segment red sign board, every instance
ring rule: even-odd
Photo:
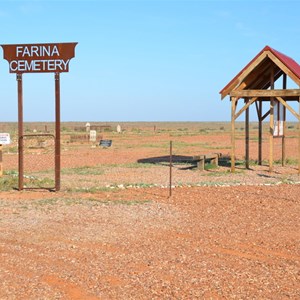
[[[4,53],[4,57],[9,63],[9,73],[36,73],[55,72],[53,73],[68,72],[69,70],[69,63],[71,59],[75,56],[75,47],[78,43],[50,43],[46,44],[28,44],[6,45],[0,45],[3,49]]]

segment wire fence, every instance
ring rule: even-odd
[[[23,136],[24,158],[24,188],[44,188],[49,189],[54,188],[55,184],[55,139],[54,135],[48,134],[32,134]]]

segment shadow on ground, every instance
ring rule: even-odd
[[[172,158],[172,165],[176,164],[185,165],[189,165],[181,168],[179,169],[187,169],[196,168],[196,162],[193,158],[192,156],[173,155]],[[141,159],[137,160],[138,163],[151,164],[157,164],[167,166],[171,165],[170,164],[170,157],[168,154],[167,156],[163,156],[146,158]]]
[[[153,157],[140,159],[136,162],[141,163],[160,164],[170,163],[170,156],[169,155],[165,156]],[[185,156],[177,155],[173,155],[172,158],[172,162],[175,163],[191,163],[194,161],[192,156]]]
[[[188,169],[192,169],[197,167],[197,161],[192,157],[194,156],[173,155],[172,158],[172,165],[176,164],[189,165],[187,166],[181,167],[180,169],[184,170]],[[166,156],[162,156],[146,158],[138,159],[137,162],[143,164],[156,164],[168,166],[170,165],[170,157],[171,156],[167,155]],[[219,159],[218,165],[221,167],[226,167],[230,168],[231,166],[231,160],[230,156],[225,155],[227,156],[221,156]],[[236,161],[235,166],[239,166],[243,165],[243,162]]]

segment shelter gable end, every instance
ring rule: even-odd
[[[253,89],[268,89],[272,83],[270,81],[271,71],[273,68],[274,74],[274,79],[275,81],[284,73],[288,75],[294,82],[300,86],[300,66],[294,60],[287,56],[275,50],[268,46],[266,46],[263,50],[254,57],[221,91],[220,92],[222,100],[234,90]]]

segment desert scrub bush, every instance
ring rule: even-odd
[[[294,184],[295,182],[293,179],[289,178],[287,177],[289,176],[283,176],[282,178],[281,176],[280,183],[285,184]]]
[[[6,191],[11,190],[17,187],[18,185],[18,177],[14,176],[8,176],[4,175],[6,176],[0,177],[0,191]]]
[[[177,148],[192,147],[196,147],[205,148],[205,149],[211,146],[209,144],[205,142],[206,143],[200,142],[195,142],[193,143],[181,141],[174,141],[173,143],[173,147],[176,151]],[[166,145],[169,147],[169,144]]]
[[[233,186],[240,185],[241,182],[237,180],[233,180],[229,181],[205,181],[194,184],[194,186]]]
[[[164,149],[169,148],[169,143],[165,142],[167,143],[151,143],[143,144],[139,147],[146,148],[162,148]]]
[[[62,169],[61,173],[65,175],[76,175],[74,174],[81,175],[102,175],[104,174],[104,170],[101,168],[97,167],[81,166],[83,167],[68,168]]]
[[[290,158],[286,158],[285,160],[285,164],[290,165],[297,165],[298,163],[298,159]],[[280,159],[277,160],[276,161],[275,159],[274,164],[278,165],[282,164],[282,160]]]
[[[6,153],[18,153],[18,146],[13,146],[9,147],[6,149]]]
[[[131,187],[136,188],[148,188],[156,186],[155,184],[149,183],[145,183],[141,182],[143,183],[137,183],[129,184],[131,183],[124,184],[124,187],[126,188],[130,187],[129,188]],[[118,188],[120,186],[119,184]]]
[[[18,175],[18,171],[16,170],[5,170],[4,173],[4,175],[7,175],[17,177]]]
[[[231,175],[231,173],[232,175],[231,170],[228,170],[224,171],[219,171],[208,173],[202,174],[199,176],[206,176],[204,177],[209,176],[214,177],[218,176],[220,177],[228,175]],[[238,171],[234,172],[236,173],[240,173],[239,169]]]
[[[49,177],[41,178],[40,178],[32,176],[25,176],[24,174],[24,188],[29,188],[27,189],[34,188],[54,188],[55,184],[55,183],[54,179],[48,178]]]
[[[77,187],[67,188],[66,190],[67,192],[78,193],[92,193],[90,194],[101,192],[113,191],[112,190],[110,187],[98,187],[92,186],[94,187]]]
[[[114,164],[108,164],[102,165],[103,170],[104,169],[121,168],[151,168],[156,167],[156,164],[154,163],[150,163],[136,162],[132,162],[132,163]]]
[[[178,128],[177,131],[188,131],[190,129],[186,128]]]
[[[36,207],[41,206],[53,205],[57,204],[60,200],[59,198],[43,198],[45,199],[41,199],[34,202],[34,206]]]
[[[285,163],[289,165],[297,165],[298,163],[298,159],[290,158],[286,158]]]
[[[72,128],[65,126],[63,126],[61,130],[63,132],[73,132]]]
[[[155,164],[151,163],[142,163],[135,162],[131,163],[129,163],[117,165],[114,165],[118,167],[131,168],[151,168],[155,167]]]
[[[202,134],[207,134],[208,132],[208,130],[206,129],[199,129],[199,132]]]
[[[209,164],[205,164],[205,170],[211,170],[219,168],[218,167],[218,166],[214,164],[208,163]]]
[[[46,177],[42,178],[36,177],[37,176],[32,176],[24,175],[24,187],[27,188],[33,187],[36,188],[43,188],[54,187],[55,185],[54,179]],[[17,188],[18,186],[18,179],[19,181],[18,172],[15,170],[8,170],[4,172],[4,175],[6,176],[0,177],[0,190],[5,191]]]
[[[184,131],[180,131],[176,132],[172,132],[170,133],[170,137],[174,137],[189,136],[199,136],[199,133],[198,132]]]
[[[217,150],[226,150],[231,149],[231,146],[213,146],[206,144],[208,145],[206,145],[202,147],[206,149]]]
[[[34,202],[33,205],[36,208],[42,208],[42,209],[47,207],[50,208],[56,205],[64,205],[68,206],[77,205],[96,206],[111,205],[124,205],[129,206],[140,205],[151,202],[150,200],[134,200],[130,199],[118,200],[120,199],[112,200],[104,199],[92,198],[93,197],[85,199],[77,198],[53,198],[41,199]]]
[[[90,198],[86,200],[89,202],[87,203],[92,203],[94,207],[94,205],[125,205],[129,206],[140,205],[151,202],[150,200],[133,200],[129,199],[121,200],[106,200],[108,199],[103,200],[99,199]]]
[[[131,127],[131,132],[134,133],[141,134],[142,132],[143,131],[139,128],[137,128],[133,127],[132,129]]]

